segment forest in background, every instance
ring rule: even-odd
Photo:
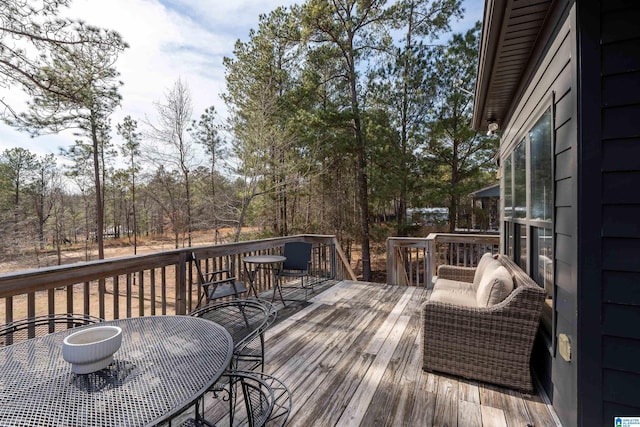
[[[120,123],[112,123],[109,116],[120,103],[117,57],[128,45],[117,33],[58,17],[67,0],[8,0],[8,6],[0,12],[0,85],[25,91],[30,101],[21,111],[3,101],[3,121],[32,135],[73,129],[76,142],[56,155],[38,156],[20,147],[0,152],[0,250],[6,260],[83,244],[87,258],[104,258],[105,239],[126,238],[135,254],[139,238],[169,236],[175,248],[193,245],[195,233],[232,227],[231,240],[308,233],[336,234],[343,245],[360,247],[364,281],[370,277],[370,242],[411,232],[405,216],[407,207],[445,206],[450,210],[449,231],[464,225],[467,194],[495,182],[496,138],[470,129],[480,32],[480,23],[461,34],[455,34],[444,44],[434,43],[463,12],[458,0],[401,0],[397,1],[311,0],[261,16],[258,28],[251,31],[247,41],[236,41],[232,57],[224,58],[227,88],[222,95],[229,113],[223,118],[211,107],[202,112],[193,112],[190,83],[177,78],[172,88],[158,88],[155,118],[127,117]],[[254,230],[249,235],[240,233],[248,225]]]

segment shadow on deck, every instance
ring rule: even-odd
[[[287,301],[287,307],[278,304],[278,322],[267,331],[265,348],[266,372],[282,380],[292,392],[293,407],[287,426],[457,426],[462,427],[485,426],[558,426],[557,418],[540,397],[446,375],[427,373],[422,370],[421,306],[430,291],[420,288],[348,281],[337,282],[325,281],[317,286],[307,303]],[[289,290],[284,300],[300,298]]]

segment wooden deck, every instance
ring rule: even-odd
[[[294,307],[279,311],[279,322],[267,332],[265,372],[276,376],[288,386],[292,394],[293,408],[287,425],[294,426],[492,426],[557,426],[556,417],[540,397],[449,376],[426,373],[422,370],[420,306],[429,293],[422,288],[344,281],[333,285],[309,300],[311,304],[296,312]]]

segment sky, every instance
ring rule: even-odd
[[[70,8],[64,11],[65,16],[80,19],[89,24],[118,31],[130,46],[118,59],[116,66],[124,83],[121,89],[122,102],[111,118],[114,125],[128,115],[140,123],[146,119],[153,120],[156,114],[155,103],[163,102],[167,92],[179,78],[188,84],[192,98],[194,119],[200,116],[204,109],[213,105],[222,117],[227,111],[221,96],[225,89],[223,58],[232,56],[234,44],[238,39],[247,41],[250,28],[257,29],[260,14],[266,14],[278,7],[293,5],[295,0],[73,0]],[[0,123],[0,152],[13,147],[25,148],[39,155],[59,152],[59,147],[69,147],[76,138],[69,132],[32,138],[5,125]],[[464,0],[465,17],[452,23],[452,32],[461,32],[471,28],[474,22],[482,19],[483,0]],[[14,91],[0,93],[7,100],[24,98],[21,94]],[[119,137],[113,132],[114,142],[119,143]]]

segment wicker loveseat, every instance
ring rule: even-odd
[[[485,255],[479,264],[478,268],[491,264],[491,268],[485,268],[477,277],[475,268],[441,266],[430,299],[423,305],[424,338],[423,357],[423,369],[427,371],[438,371],[529,392],[533,391],[530,368],[530,359],[533,343],[539,324],[540,316],[546,293],[514,263],[504,255],[497,256]],[[487,302],[487,295],[480,295],[482,290],[477,287],[478,280],[484,278],[486,283],[489,270],[496,271],[501,266],[500,273],[511,278],[513,284],[505,296],[495,295],[495,289],[490,291],[489,300],[498,298],[500,302]]]

